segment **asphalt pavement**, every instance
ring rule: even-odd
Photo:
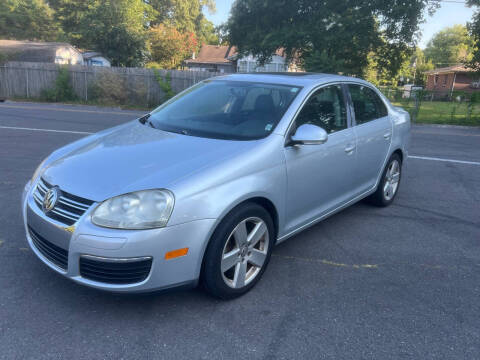
[[[374,359],[480,359],[480,128],[417,126],[413,128],[410,154],[397,198],[391,207],[380,209],[361,202],[303,232],[276,247],[266,273],[255,289],[241,298],[226,302],[212,298],[200,290],[140,295],[117,295],[82,287],[55,273],[39,261],[28,248],[21,219],[20,198],[23,187],[40,161],[55,149],[88,134],[134,119],[143,112],[80,106],[4,102],[0,107],[0,359]]]

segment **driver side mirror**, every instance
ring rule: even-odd
[[[326,143],[328,139],[328,133],[322,128],[318,126],[311,124],[304,124],[299,126],[294,135],[290,139],[288,145],[318,145]]]

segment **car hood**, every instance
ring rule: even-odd
[[[108,132],[104,135],[92,137],[91,141],[83,141],[64,155],[50,163],[43,172],[42,177],[48,182],[59,187],[69,193],[96,201],[102,201],[110,197],[133,191],[156,188],[166,188],[171,184],[202,169],[219,163],[250,147],[255,146],[256,141],[233,141],[212,139],[188,136],[154,129],[135,121],[112,132]]]

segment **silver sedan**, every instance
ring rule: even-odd
[[[29,245],[41,261],[57,272],[83,285],[118,292],[141,292],[183,286],[195,286],[200,280],[211,294],[226,299],[244,294],[258,282],[266,268],[274,246],[319,221],[364,198],[377,206],[386,206],[392,203],[398,191],[410,133],[410,119],[408,113],[394,106],[371,84],[355,78],[320,74],[235,74],[204,81],[186,90],[144,117],[84,138],[55,151],[42,162],[25,188],[22,201],[24,224]]]

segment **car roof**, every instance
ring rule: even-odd
[[[213,79],[220,79],[236,81],[243,81],[258,82],[289,85],[298,86],[309,86],[338,81],[351,81],[368,84],[366,82],[357,78],[331,74],[319,73],[293,72],[285,72],[267,73],[263,72],[261,73],[239,73],[216,77]]]

